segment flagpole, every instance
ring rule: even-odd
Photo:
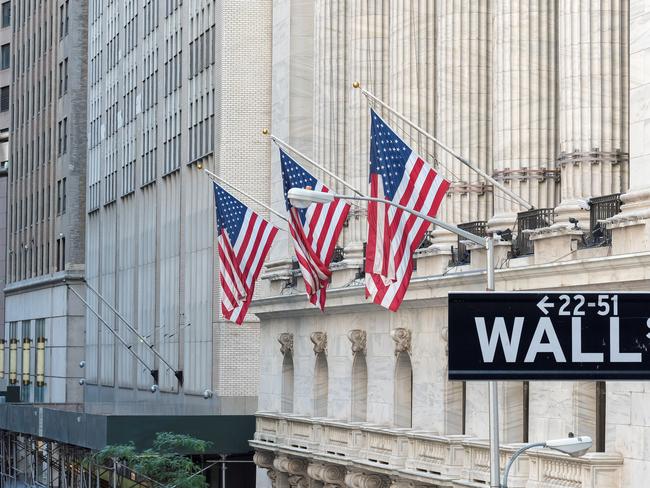
[[[234,186],[222,178],[205,168],[202,170],[210,177],[215,180],[228,186],[237,192],[243,195],[267,210],[272,213],[286,222],[288,222],[287,218],[269,206],[265,204],[243,191]]]
[[[508,195],[529,211],[535,207],[529,203],[516,193],[511,190],[484,171],[470,162],[438,139],[410,120],[398,112],[390,106],[360,86],[360,82],[354,82],[352,87],[361,89],[361,93],[369,99],[377,103],[390,112],[424,136],[432,141],[455,158],[475,172],[482,176],[495,186]]]
[[[287,149],[317,168],[321,170],[336,180],[355,193],[360,196],[366,196],[361,192],[341,178],[301,152],[281,139],[270,133],[270,139],[278,145]],[[268,129],[263,129],[262,133],[265,135],[269,135]]]

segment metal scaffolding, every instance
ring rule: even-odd
[[[0,430],[0,487],[7,488],[39,487],[50,488],[116,488],[125,486],[137,488],[155,488],[158,483],[143,477],[122,464],[115,462],[108,466],[96,463],[90,450],[76,446],[54,442],[50,440],[10,431]]]

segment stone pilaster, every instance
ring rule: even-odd
[[[440,0],[437,4],[436,20],[437,38],[436,55],[437,59],[436,86],[436,133],[439,139],[488,173],[492,173],[491,139],[492,135],[491,105],[492,11],[494,1],[450,0]],[[478,220],[485,220],[492,215],[492,197],[482,178],[443,151],[437,148],[437,157],[443,167],[442,173],[453,182],[438,214],[448,223],[459,223]],[[456,246],[457,236],[436,229],[435,245],[442,247]]]
[[[647,225],[650,218],[650,143],[650,113],[646,108],[650,101],[650,80],[647,75],[647,67],[650,62],[650,42],[646,34],[650,26],[650,12],[643,2],[630,2],[630,118],[630,171],[629,178],[630,188],[622,197],[623,205],[619,215],[610,220],[609,226],[612,230],[612,247],[615,254],[627,253],[650,249],[650,226]]]
[[[572,216],[587,224],[588,214],[582,202],[592,197],[625,191],[627,187],[628,49],[628,0],[604,0],[599,2],[558,2],[559,122],[559,135],[560,153],[557,164],[561,172],[561,203],[556,209],[556,225],[562,225]]]
[[[388,75],[388,24],[389,0],[358,0],[351,2],[347,2],[346,21],[348,28],[347,59],[349,60],[347,69],[349,82],[346,87],[348,95],[348,102],[346,130],[348,138],[346,160],[351,162],[345,169],[344,179],[362,191],[368,188],[369,146],[369,111],[367,102],[360,92],[351,87],[352,81],[359,81],[363,87],[382,99],[387,99]],[[345,258],[354,263],[362,263],[363,243],[366,239],[367,225],[365,217],[359,216],[356,206],[346,231]]]
[[[273,44],[271,128],[273,133],[310,155],[312,148],[314,69],[314,0],[278,0],[273,3]],[[280,231],[269,254],[270,258],[269,269],[279,279],[285,279],[291,276],[291,258],[293,252],[288,233]],[[271,143],[271,206],[281,214],[286,213],[278,149]],[[281,228],[286,229],[286,222],[271,214],[271,222]]]
[[[556,99],[555,24],[556,18],[555,3],[544,0],[494,0],[493,119],[494,177],[537,208],[555,207],[556,201],[556,173],[554,167],[556,153],[555,112]],[[489,222],[489,228],[495,230],[513,228],[517,212],[525,209],[499,190],[494,189],[494,213]]]

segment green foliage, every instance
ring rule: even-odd
[[[200,454],[205,452],[209,446],[208,442],[185,435],[166,432],[157,433],[152,447],[140,453],[136,451],[134,444],[107,446],[93,456],[96,463],[106,464],[115,460],[127,466],[136,473],[167,487],[184,488],[203,488],[207,486],[204,474],[195,475],[201,468],[192,461],[186,454]]]

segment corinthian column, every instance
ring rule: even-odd
[[[438,0],[436,13],[438,38],[437,49],[436,98],[437,102],[435,127],[437,135],[441,140],[488,173],[492,173],[491,136],[491,76],[490,72],[491,50],[492,0],[477,1],[471,0]],[[490,191],[480,177],[446,153],[438,150],[437,157],[445,169],[441,172],[453,183],[439,213],[444,221],[451,223],[459,223],[478,220],[485,220],[492,215]],[[456,236],[444,231],[436,231],[436,243],[443,248],[456,243]]]
[[[314,151],[315,159],[337,175],[344,175],[347,164],[355,164],[356,161],[346,162],[345,144],[346,124],[346,93],[350,86],[346,82],[346,58],[345,54],[346,14],[344,0],[316,0],[315,6],[314,65]],[[329,185],[338,192],[348,191],[328,176],[322,175]]]
[[[650,14],[645,3],[633,2],[630,5],[630,108],[630,159],[629,190],[621,197],[623,202],[621,214],[611,219],[612,237],[612,249],[615,254],[635,252],[650,249],[650,228],[648,224],[650,217],[650,143],[650,114],[646,108],[650,102],[650,79],[647,75],[647,67],[650,56],[650,46],[645,39],[650,25]]]
[[[387,98],[388,76],[388,0],[356,0],[347,2],[348,48],[348,83],[346,87],[348,91],[348,106],[346,130],[348,136],[347,159],[351,163],[346,166],[344,174],[346,180],[362,191],[368,188],[369,113],[367,102],[359,91],[351,88],[352,81],[359,81],[361,85],[383,100]],[[346,234],[346,259],[360,264],[366,233],[366,218],[352,216]]]
[[[563,223],[571,216],[586,220],[586,210],[581,210],[581,200],[596,196],[625,191],[627,187],[627,142],[628,86],[627,74],[628,0],[603,0],[598,2],[558,2],[559,30],[559,133],[560,155],[558,162],[561,172],[561,203],[556,209],[556,223]]]
[[[555,3],[544,0],[494,0],[494,35],[493,84],[494,90],[493,117],[494,177],[537,208],[555,207],[556,184],[554,167],[556,154],[555,137],[556,70],[555,55]],[[491,230],[513,228],[517,212],[525,210],[501,191],[494,189],[494,215],[489,222]]]

